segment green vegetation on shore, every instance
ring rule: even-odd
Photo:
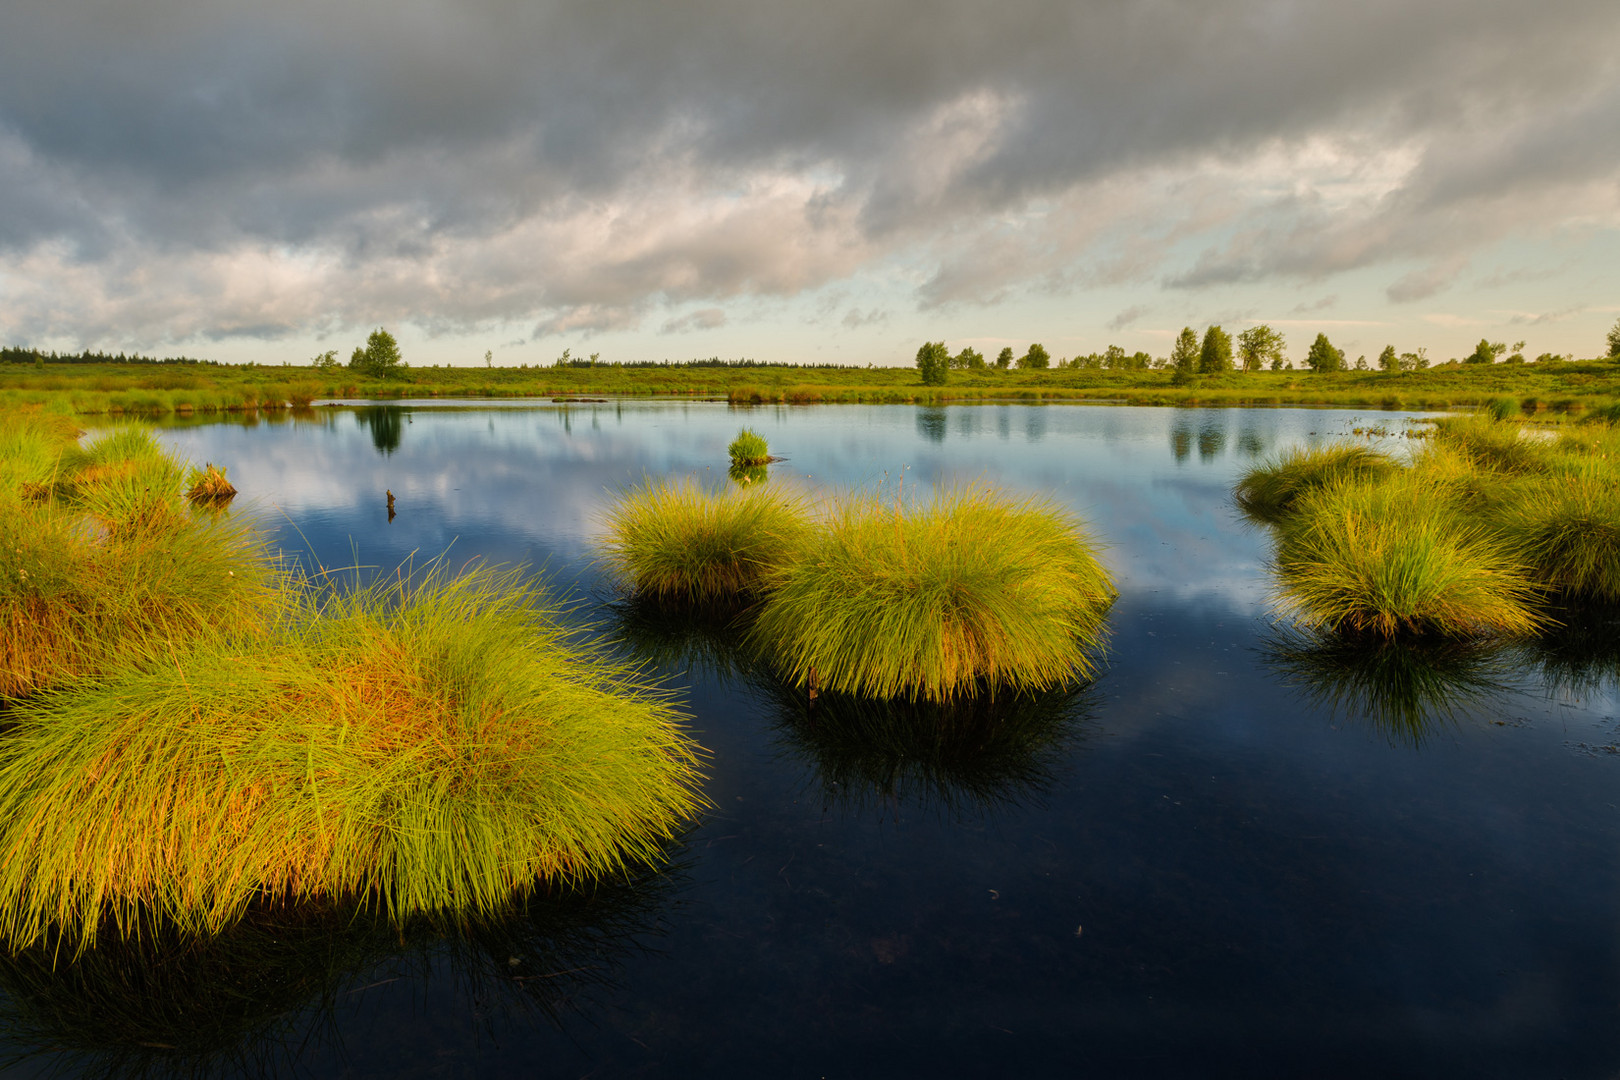
[[[1609,407],[1620,399],[1620,369],[1612,361],[1550,362],[1518,364],[1448,365],[1416,371],[1232,371],[1208,374],[1129,368],[1000,368],[993,365],[951,371],[949,385],[923,385],[915,367],[688,366],[410,367],[381,378],[353,368],[138,364],[0,364],[0,405],[42,405],[79,415],[182,416],[230,411],[296,409],[326,399],[498,398],[566,398],[582,396],[670,396],[728,400],[734,404],[939,403],[990,401],[1101,401],[1148,405],[1318,405],[1370,409],[1438,410],[1453,407],[1479,408],[1494,400],[1512,399],[1529,415],[1558,416]]]
[[[1250,471],[1235,488],[1236,502],[1251,518],[1274,527],[1279,608],[1309,628],[1374,636],[1525,637],[1554,623],[1553,606],[1620,603],[1620,434],[1605,424],[1583,425],[1554,438],[1530,431],[1515,419],[1499,420],[1485,414],[1444,419],[1405,465],[1354,447],[1340,446],[1290,454]]]

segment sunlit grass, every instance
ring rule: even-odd
[[[769,483],[743,485],[720,492],[707,491],[694,480],[654,480],[622,496],[607,513],[607,536],[601,544],[604,564],[634,593],[664,603],[700,604],[731,601],[757,595],[800,551],[810,531],[809,515],[801,499]]]
[[[196,633],[227,626],[245,634],[269,625],[285,595],[278,567],[248,523],[238,518],[193,513],[180,494],[181,467],[164,453],[148,431],[118,428],[78,445],[76,430],[49,417],[11,414],[1,418],[0,469],[8,479],[0,504],[0,697],[13,697],[88,675],[132,650],[139,651],[153,641],[182,642]]]
[[[227,480],[227,468],[208,463],[203,470],[194,469],[188,474],[186,496],[193,502],[218,505],[227,502],[237,494],[237,489]]]
[[[1351,444],[1334,444],[1330,446],[1289,450],[1275,460],[1250,469],[1235,487],[1234,496],[1239,509],[1252,519],[1272,523],[1282,520],[1302,496],[1332,482],[1347,478],[1366,478],[1388,474],[1398,467],[1389,457],[1363,446]]]
[[[1611,470],[1592,470],[1584,474],[1521,485],[1511,506],[1501,514],[1501,528],[1507,544],[1530,566],[1536,579],[1550,588],[1577,597],[1612,603],[1620,602],[1620,488]]]
[[[873,496],[856,496],[837,503],[801,557],[787,566],[761,609],[751,637],[795,685],[820,687],[850,694],[944,700],[998,686],[1030,692],[1062,685],[1093,673],[1092,651],[1102,643],[1105,616],[1114,595],[1112,580],[1097,558],[1097,546],[1074,515],[1043,499],[1011,499],[983,487],[940,494],[924,504],[897,505]]]
[[[757,433],[745,427],[728,446],[728,454],[733,467],[748,467],[765,465],[770,459],[767,441]]]
[[[511,573],[476,570],[454,579],[439,575],[305,601],[259,640],[213,633],[183,646],[157,641],[96,677],[16,703],[0,751],[0,932],[24,945],[55,927],[83,942],[108,923],[127,935],[144,916],[168,921],[185,931],[215,932],[237,918],[254,899],[371,898],[397,919],[423,912],[489,914],[542,879],[581,880],[651,858],[699,809],[697,753],[669,702],[639,686],[632,671],[570,646],[555,620],[555,604]]]
[[[1520,558],[1477,516],[1464,513],[1441,485],[1420,475],[1401,473],[1373,482],[1339,481],[1300,499],[1290,520],[1280,528],[1275,562],[1279,579],[1278,602],[1282,610],[1307,626],[1390,637],[1407,633],[1463,636],[1484,633],[1524,634],[1535,630],[1543,622],[1536,612],[1536,591]]]

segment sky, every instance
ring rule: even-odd
[[[1319,331],[1353,357],[1423,347],[1434,360],[1467,354],[1481,337],[1540,353],[1598,355],[1620,311],[1620,4],[1610,0],[754,0],[8,0],[0,9],[0,343],[281,364],[354,349],[374,326],[392,330],[411,364],[549,364],[565,350],[623,362],[717,356],[798,363],[908,364],[927,339],[993,353],[1039,340],[1055,358],[1119,346],[1165,356],[1180,327],[1273,325],[1299,361]]]

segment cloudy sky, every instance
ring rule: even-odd
[[[1164,355],[1181,325],[1272,323],[1299,359],[1318,330],[1355,354],[1425,346],[1435,358],[1463,354],[1482,336],[1542,352],[1595,354],[1620,310],[1620,4],[1610,0],[731,0],[140,0],[8,0],[0,9],[0,341],[42,347],[128,349],[275,363],[353,347],[376,324],[395,330],[411,363],[548,363],[565,348],[623,361],[717,355],[802,362],[907,363],[925,338],[994,350],[1041,340],[1057,356],[1121,345]]]

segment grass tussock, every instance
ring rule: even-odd
[[[191,502],[217,505],[228,502],[236,496],[237,490],[227,479],[227,469],[208,462],[202,470],[192,470],[188,477],[186,495]]]
[[[108,924],[127,936],[149,918],[207,934],[233,923],[254,901],[363,898],[400,920],[422,912],[489,915],[542,879],[581,880],[651,858],[700,809],[697,756],[668,701],[639,687],[630,671],[569,647],[548,598],[509,573],[478,570],[455,579],[439,575],[306,602],[258,641],[218,633],[173,650],[158,642],[96,677],[16,703],[0,753],[0,931],[23,946],[57,930],[84,944]]]
[[[1097,558],[1097,547],[1072,514],[1040,499],[1012,500],[988,489],[974,488],[942,494],[921,505],[889,504],[876,497],[854,497],[837,504],[800,558],[787,566],[760,609],[751,637],[796,686],[815,686],[846,694],[942,701],[997,686],[1031,692],[1060,686],[1093,673],[1091,651],[1101,643],[1106,613],[1114,594],[1111,578]]]
[[[1574,598],[1599,601],[1609,604],[1620,603],[1620,490],[1611,474],[1594,470],[1584,475],[1565,476],[1524,486],[1501,516],[1500,528],[1506,542],[1532,569],[1537,580],[1550,589]]]
[[[1357,475],[1351,471],[1290,501],[1277,496],[1279,467],[1255,469],[1238,484],[1237,499],[1260,510],[1276,532],[1277,606],[1310,628],[1378,636],[1520,637],[1548,631],[1584,605],[1620,605],[1620,433],[1605,423],[1582,424],[1551,438],[1527,431],[1513,418],[1497,421],[1486,415],[1443,420],[1408,462]]]
[[[1464,512],[1441,486],[1420,475],[1407,473],[1374,483],[1343,481],[1323,488],[1300,501],[1292,518],[1280,528],[1275,563],[1283,585],[1278,598],[1281,609],[1309,627],[1391,637],[1404,634],[1526,634],[1542,625],[1535,608],[1536,594],[1527,569],[1514,550],[1477,517]]]
[[[1549,442],[1531,436],[1517,423],[1510,420],[1497,421],[1490,415],[1447,417],[1437,421],[1431,438],[1434,445],[1456,451],[1481,472],[1524,475],[1548,472],[1553,463],[1552,447]]]
[[[1388,456],[1359,445],[1336,444],[1331,446],[1290,450],[1275,460],[1252,469],[1241,479],[1234,492],[1235,501],[1244,514],[1256,521],[1275,523],[1287,515],[1301,497],[1330,483],[1344,479],[1365,479],[1388,474],[1397,466]]]
[[[681,604],[726,603],[758,595],[783,568],[796,558],[810,531],[809,516],[802,500],[770,484],[747,484],[719,492],[708,491],[691,479],[680,481],[656,480],[623,495],[609,512],[602,561],[636,594],[658,602]]]
[[[728,453],[732,467],[744,467],[763,466],[770,461],[769,447],[763,436],[745,427],[728,446]]]
[[[66,681],[83,678],[155,641],[176,642],[225,626],[248,634],[272,621],[284,595],[280,571],[246,521],[191,511],[180,493],[181,467],[164,453],[148,431],[118,427],[80,445],[77,430],[52,418],[27,413],[8,415],[0,425],[0,473],[9,481],[0,486],[0,698],[14,698]]]

